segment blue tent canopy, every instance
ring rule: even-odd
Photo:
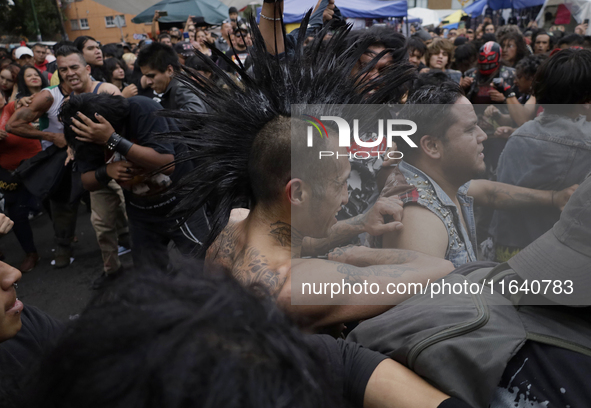
[[[407,0],[397,1],[367,0],[344,0],[338,2],[338,7],[341,11],[343,16],[347,18],[377,18],[400,17],[407,17]],[[317,0],[286,0],[284,4],[284,19],[285,23],[293,23],[301,21],[307,10],[315,7]]]
[[[488,0],[478,0],[476,1],[475,1],[470,5],[463,9],[464,12],[472,17],[476,17],[482,15],[484,8],[487,4]]]
[[[544,4],[545,0],[477,0],[462,10],[473,17],[481,16],[484,10],[485,6],[487,6],[493,10],[506,9],[520,9],[542,5]]]
[[[514,9],[521,9],[529,7],[538,6],[542,5],[546,2],[543,0],[515,0],[513,1],[514,5]]]

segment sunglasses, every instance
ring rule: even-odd
[[[467,32],[468,34],[472,34],[475,32],[472,30],[468,30]]]

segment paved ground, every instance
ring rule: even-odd
[[[36,245],[41,258],[40,262],[34,270],[23,275],[18,288],[18,296],[25,304],[34,305],[57,319],[66,320],[71,316],[80,313],[95,292],[91,288],[91,284],[102,272],[102,260],[94,231],[90,222],[90,215],[85,206],[81,204],[78,216],[77,235],[78,243],[73,244],[73,252],[74,261],[68,268],[56,269],[49,264],[53,259],[53,251],[55,247],[52,224],[48,216],[44,214],[31,221]],[[0,238],[0,249],[6,256],[5,262],[17,267],[25,255],[12,232]],[[122,257],[123,266],[132,266],[131,253]]]

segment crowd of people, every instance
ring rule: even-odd
[[[160,11],[155,11],[151,39],[132,44],[105,44],[87,35],[47,46],[21,46],[0,56],[0,191],[5,205],[0,217],[0,236],[13,230],[25,256],[16,268],[0,261],[0,404],[9,407],[119,407],[136,406],[323,407],[327,406],[481,408],[588,406],[591,396],[584,380],[591,374],[591,297],[591,115],[591,40],[583,23],[567,34],[560,25],[546,30],[509,24],[496,27],[488,16],[479,24],[451,30],[414,28],[408,38],[388,26],[350,31],[333,0],[320,0],[294,32],[284,31],[281,2],[264,2],[259,23],[242,19],[232,7],[218,37],[200,19],[190,16],[182,29],[159,30]],[[102,256],[103,273],[92,283],[97,294],[80,317],[66,325],[16,298],[17,281],[39,263],[30,214],[47,210],[54,226],[56,268],[70,267],[80,202],[86,202]],[[356,294],[342,290],[325,303],[297,292],[303,284],[425,285],[446,280],[489,287],[491,291],[441,298],[408,292]],[[414,123],[414,131],[390,145],[366,125],[381,114]],[[350,107],[361,123],[348,147],[336,143],[343,137],[327,118],[351,116]],[[535,297],[529,283],[550,280],[554,290]],[[324,137],[312,140],[310,120],[321,117]],[[517,281],[522,293],[500,293],[499,287]],[[133,270],[124,269],[119,256],[131,250]],[[171,242],[184,260],[173,267],[169,252]]]

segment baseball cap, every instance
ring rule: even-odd
[[[553,285],[555,281],[561,281],[562,290],[557,294],[552,285],[545,294],[539,294],[558,304],[574,306],[591,306],[591,176],[587,178],[572,195],[561,214],[559,221],[548,231],[508,261],[513,271],[523,279],[542,281],[551,280]],[[571,291],[564,282],[568,280],[572,281],[572,293],[566,293]]]
[[[194,55],[195,53],[194,49],[191,43],[189,42],[178,42],[178,43],[174,45],[174,50],[179,54],[183,55],[184,57],[188,57]]]
[[[15,52],[15,56],[18,60],[19,59],[23,56],[26,55],[33,57],[34,56],[33,51],[29,48],[25,46],[20,46],[22,47],[18,47]]]

